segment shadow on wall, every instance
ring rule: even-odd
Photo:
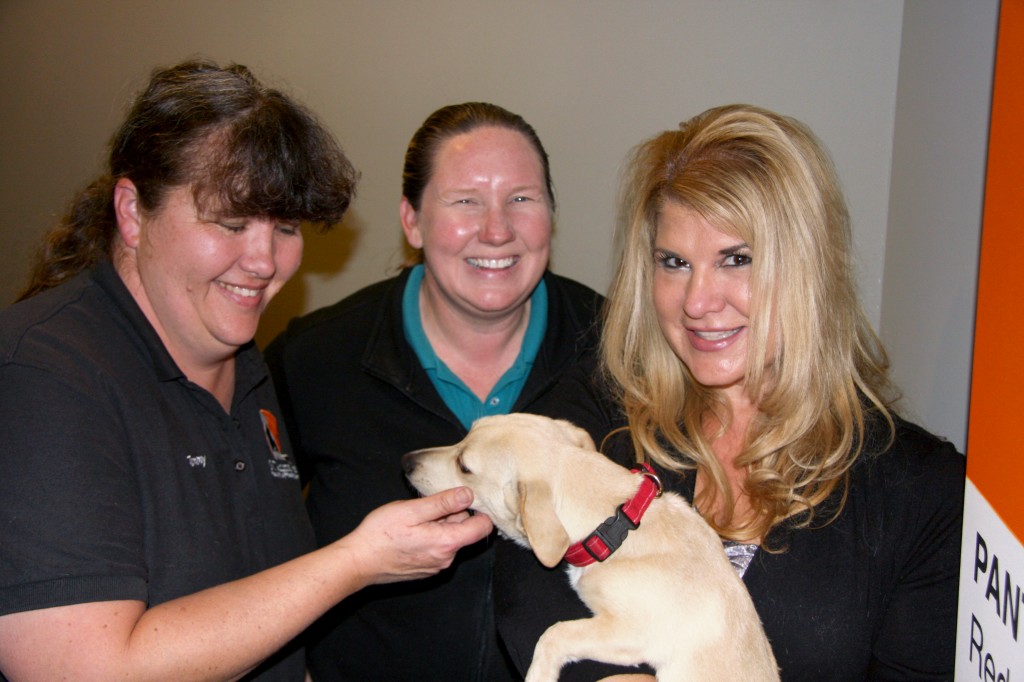
[[[342,223],[325,233],[321,233],[311,226],[303,225],[304,249],[303,260],[299,270],[270,303],[262,315],[255,339],[259,348],[265,348],[286,326],[291,319],[307,312],[309,293],[306,275],[316,275],[329,278],[340,274],[353,257],[364,227],[357,214],[349,212]]]

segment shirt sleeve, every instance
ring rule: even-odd
[[[0,367],[0,412],[5,418],[5,435],[0,456],[3,471],[0,482],[0,614],[92,601],[146,598],[146,574],[142,553],[142,518],[129,454],[120,437],[117,410],[86,390],[87,378],[79,382],[68,376],[28,366],[9,364]]]
[[[900,508],[904,510],[900,531],[894,556],[896,579],[875,640],[871,677],[878,680],[949,679],[954,669],[954,662],[965,473],[965,460],[949,443],[943,443],[939,448],[927,453],[908,453],[920,463],[909,470],[908,480],[895,482],[906,496]]]

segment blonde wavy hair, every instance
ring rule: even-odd
[[[676,471],[696,470],[707,483],[694,503],[700,509],[733,509],[733,494],[710,445],[716,434],[702,428],[710,414],[726,429],[731,419],[727,404],[712,390],[698,384],[668,344],[659,327],[653,303],[654,243],[659,212],[668,201],[695,211],[715,227],[748,243],[753,255],[746,388],[760,409],[748,430],[737,464],[747,469],[746,488],[755,514],[739,521],[730,512],[709,521],[723,537],[748,542],[766,538],[771,529],[788,518],[798,525],[816,524],[815,512],[839,488],[841,502],[824,515],[824,524],[835,518],[845,502],[848,472],[864,446],[866,412],[876,411],[893,434],[891,406],[895,396],[888,378],[888,358],[858,301],[852,269],[849,216],[832,162],[813,132],[796,120],[748,104],[713,108],[636,146],[624,175],[619,236],[621,258],[610,290],[602,348],[605,370],[619,391],[639,460],[645,456]]]

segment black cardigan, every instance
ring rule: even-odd
[[[349,533],[369,511],[387,502],[415,496],[402,475],[399,459],[406,451],[458,442],[467,432],[440,398],[404,336],[400,301],[408,275],[407,270],[398,277],[369,286],[334,305],[294,321],[265,351],[303,476],[309,481],[308,508],[320,546]],[[489,682],[514,678],[497,641],[490,590],[494,554],[493,538],[461,551],[452,567],[434,578],[416,582],[370,587],[346,600],[313,627],[309,666],[316,680],[478,680]],[[546,335],[514,410],[570,419],[596,432],[604,431],[607,417],[585,388],[595,371],[599,308],[604,300],[597,293],[573,281],[546,272],[548,315]]]

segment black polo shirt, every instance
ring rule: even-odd
[[[58,287],[0,312],[0,412],[4,422],[0,463],[0,614],[85,602],[130,599],[154,605],[263,570],[311,550],[314,546],[275,393],[258,350],[251,344],[238,352],[234,401],[229,415],[207,391],[189,381],[181,372],[111,265],[107,263]],[[297,650],[257,679],[302,680],[304,666]]]

